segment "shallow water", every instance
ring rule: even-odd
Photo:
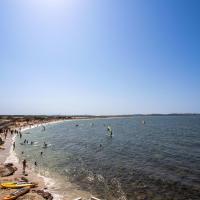
[[[181,199],[200,199],[200,116],[136,116],[128,118],[102,119],[89,120],[67,121],[62,123],[47,125],[45,131],[40,127],[28,130],[31,134],[24,134],[22,139],[17,138],[16,152],[21,159],[26,158],[31,165],[37,160],[37,171],[60,182],[54,189],[65,194],[65,184],[68,182],[75,183],[82,190],[86,190],[101,198],[109,200],[116,199],[123,200],[128,199],[132,200],[137,199],[160,199],[164,200]],[[20,145],[25,139],[36,142],[34,145]],[[113,137],[108,137],[107,126],[111,126],[113,131]],[[48,148],[44,149],[42,147],[44,142],[48,143]],[[43,157],[39,154],[43,150]],[[145,125],[141,122],[145,120]],[[20,151],[24,152],[23,156]]]

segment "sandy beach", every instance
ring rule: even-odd
[[[16,169],[17,169],[13,175],[6,177],[1,177],[1,183],[9,181],[8,182],[12,181],[14,182],[19,181],[21,177],[24,177],[23,173],[22,168],[22,163],[20,163],[14,150],[13,149],[12,145],[15,141],[15,139],[17,135],[15,133],[14,135],[8,134],[4,144],[4,145],[1,146],[5,149],[0,149],[0,161],[1,165],[3,164],[12,163]],[[35,183],[37,183],[37,188],[33,188],[33,190],[27,194],[22,197],[21,197],[17,199],[29,200],[36,199],[41,200],[39,199],[44,199],[43,197],[39,195],[32,191],[39,190],[41,190],[47,192],[48,190],[47,186],[49,180],[45,181],[45,177],[39,175],[34,173],[34,171],[27,164],[26,174],[25,178],[29,181]],[[52,121],[52,122],[37,124],[29,126],[27,126],[21,129],[21,130],[22,135],[24,131],[40,126],[46,125],[52,123],[58,123],[62,121]],[[0,199],[1,199],[5,196],[16,190],[4,189],[0,189]],[[53,198],[58,200],[62,198],[59,195],[53,194],[54,196]],[[18,129],[18,127],[15,128]]]
[[[67,195],[63,195],[55,192],[50,188],[53,188],[55,184],[54,180],[50,178],[44,176],[35,172],[34,168],[27,163],[26,176],[23,175],[22,164],[18,158],[13,148],[13,144],[18,136],[19,137],[18,133],[20,132],[23,135],[25,131],[27,131],[33,128],[43,126],[50,124],[60,123],[65,121],[65,119],[59,120],[53,120],[42,123],[40,123],[37,121],[27,125],[21,125],[11,126],[11,130],[18,130],[19,132],[15,133],[8,132],[5,142],[1,147],[0,152],[0,162],[1,166],[5,165],[11,162],[16,169],[15,173],[7,177],[1,177],[0,183],[7,182],[15,182],[19,181],[25,177],[29,182],[37,183],[37,187],[30,190],[30,192],[17,199],[24,200],[45,199],[49,200],[53,198],[55,200],[72,200],[82,196],[82,199],[88,199],[92,196],[89,192],[81,191],[76,185],[69,183],[71,182],[66,183],[67,187]],[[0,199],[14,191],[16,191],[12,189],[0,189]],[[47,192],[47,198],[44,198],[36,193],[38,191]],[[1,136],[3,139],[4,137],[2,134]],[[73,119],[66,119],[69,120],[75,120]]]

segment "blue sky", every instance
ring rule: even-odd
[[[0,114],[121,114],[144,113],[200,112],[200,1],[196,0],[150,0],[51,0],[0,0],[0,87],[1,91],[0,106]]]

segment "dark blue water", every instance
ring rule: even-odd
[[[191,199],[193,200],[200,199],[200,116],[136,116],[129,118],[101,119],[72,121],[47,126],[45,131],[40,127],[30,130],[30,134],[24,134],[22,138],[37,142],[35,145],[19,145],[21,141],[18,137],[17,153],[24,151],[24,155],[20,158],[26,157],[30,163],[38,162],[38,167],[49,171],[50,175],[58,178],[63,181],[68,181],[78,184],[81,189],[86,190],[100,197],[108,200],[117,199],[156,199],[168,200],[177,199]],[[107,126],[111,126],[113,131],[113,137],[108,137]],[[42,148],[44,142],[50,144],[46,150]],[[40,151],[44,151],[44,156],[40,156]],[[145,125],[141,122],[145,120]]]

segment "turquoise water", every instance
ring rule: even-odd
[[[78,185],[80,189],[89,191],[101,198],[108,199],[160,199],[164,200],[181,199],[200,199],[200,116],[135,116],[128,118],[102,119],[89,120],[67,121],[62,123],[47,125],[45,131],[40,127],[28,130],[32,134],[24,134],[21,140],[18,136],[16,150],[21,160],[25,157],[32,166],[36,160],[38,165],[35,170],[45,173],[49,176],[56,179],[61,183],[69,181]],[[113,131],[113,137],[108,137],[107,126],[111,126]],[[34,145],[20,145],[26,138],[29,142],[34,141]],[[44,142],[48,143],[48,148],[44,149],[42,147]],[[60,183],[59,189],[64,191],[64,186]],[[43,156],[39,155],[42,150]],[[141,122],[145,120],[145,125]],[[20,154],[23,150],[24,154]]]

